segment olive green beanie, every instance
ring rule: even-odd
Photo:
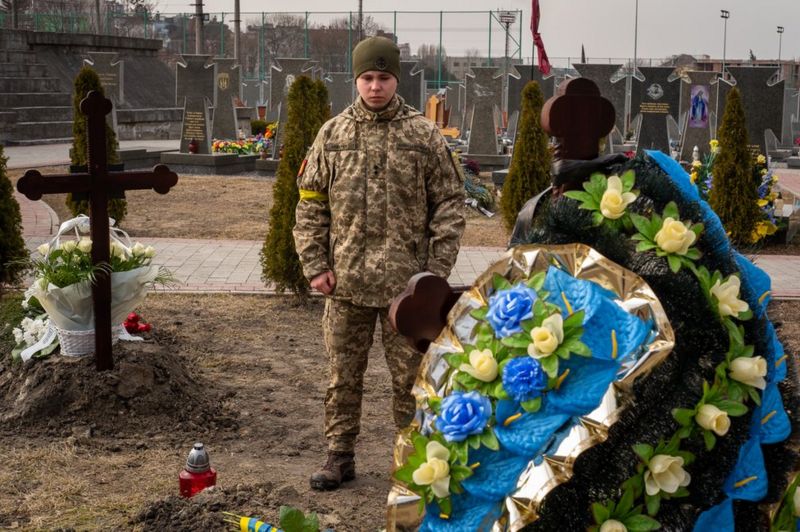
[[[383,71],[390,73],[400,80],[400,51],[396,44],[390,39],[383,37],[370,37],[359,42],[353,51],[352,58],[354,78],[358,78],[363,73],[370,70]]]

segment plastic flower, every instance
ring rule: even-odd
[[[626,527],[623,523],[617,520],[613,519],[607,519],[600,527],[599,532],[627,532],[628,529]]]
[[[132,246],[131,251],[132,255],[137,257],[143,255],[144,255],[145,249],[145,248],[141,243],[137,242]]]
[[[119,243],[115,242],[111,242],[110,247],[110,253],[111,257],[118,257],[124,260],[126,253],[124,249]]]
[[[766,158],[763,154],[759,154],[757,157],[757,164],[766,164]]]
[[[740,357],[733,360],[730,365],[730,377],[737,381],[763,390],[766,386],[765,376],[767,375],[767,364],[765,359],[759,355],[754,357]]]
[[[528,344],[527,351],[530,356],[536,358],[542,358],[551,355],[558,347],[563,340],[563,319],[560,313],[555,313],[544,320],[541,326],[535,327],[531,330],[532,343]]]
[[[636,200],[636,194],[629,192],[622,192],[623,187],[621,179],[617,175],[613,175],[608,178],[606,191],[604,192],[600,202],[600,209],[603,216],[610,219],[618,219],[624,215],[626,207],[631,203]]]
[[[663,251],[680,255],[685,255],[690,247],[695,241],[697,237],[695,233],[688,228],[682,221],[668,217],[663,220],[662,228],[655,234],[655,242]]]
[[[480,394],[476,391],[466,392],[455,391],[450,395],[444,398],[441,404],[440,411],[435,423],[437,429],[442,432],[447,442],[461,442],[471,435],[481,434],[486,426],[492,414],[492,405],[489,398]]]
[[[510,289],[501,290],[490,296],[489,307],[486,318],[494,330],[497,338],[503,338],[522,331],[521,322],[533,317],[533,305],[537,298],[536,291],[521,283]]]
[[[723,436],[728,432],[731,423],[727,412],[721,410],[716,406],[709,404],[705,404],[700,407],[694,419],[702,429],[710,430],[719,436]]]
[[[414,483],[421,486],[426,485],[430,485],[435,496],[442,498],[448,496],[450,479],[449,457],[450,453],[448,449],[437,441],[430,441],[426,447],[426,451],[427,461],[422,464],[413,472],[412,477]]]
[[[42,255],[43,256],[47,256],[49,252],[50,248],[49,243],[45,243],[40,245],[37,249],[38,253]]]
[[[77,246],[80,251],[84,253],[88,253],[91,251],[92,247],[92,243],[91,239],[87,238],[82,238],[78,244]]]
[[[692,168],[694,169],[698,169],[702,167],[702,162],[698,160],[696,160],[692,162]]]
[[[698,174],[696,171],[692,171],[690,175],[690,179],[692,184],[696,183],[696,182],[698,178]]]
[[[498,364],[490,349],[479,350],[475,349],[469,353],[469,364],[461,364],[459,370],[467,373],[478,380],[485,382],[490,382],[494,381],[498,373]]]
[[[711,151],[711,152],[715,154],[719,152],[719,141],[715,139],[712,139],[709,143]]]
[[[532,400],[540,396],[547,386],[547,377],[538,361],[530,357],[519,357],[511,360],[505,365],[502,376],[503,382],[503,387],[510,397],[517,401],[523,402]]]
[[[68,240],[64,242],[63,242],[60,247],[64,252],[69,253],[73,252],[77,247],[77,242],[76,242],[72,240]]]
[[[662,491],[669,494],[675,493],[679,487],[687,486],[691,480],[690,474],[683,469],[684,461],[682,457],[660,454],[651,458],[648,464],[648,468],[644,474],[645,488],[648,495],[653,496]]]
[[[154,257],[156,253],[154,248],[151,246],[147,246],[144,251],[144,255],[146,258],[150,258]]]
[[[719,312],[721,316],[738,316],[740,313],[745,312],[749,309],[749,304],[738,298],[740,291],[740,280],[738,276],[732,275],[724,282],[717,280],[711,288],[710,292],[716,299],[718,303]]]

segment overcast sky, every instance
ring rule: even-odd
[[[706,54],[721,58],[723,50],[723,21],[720,17],[720,9],[731,12],[727,24],[727,58],[748,57],[750,48],[759,59],[777,58],[779,41],[777,25],[786,28],[782,38],[782,58],[800,58],[800,0],[639,0],[638,57],[664,57],[677,53]],[[581,43],[585,46],[588,59],[633,57],[635,0],[540,0],[542,20],[540,30],[549,55],[554,58],[580,55]],[[489,11],[500,9],[522,10],[523,22],[522,56],[529,57],[531,48],[530,24],[531,4],[530,0],[503,0],[502,4],[473,0],[405,0],[398,2],[383,0],[363,0],[364,12],[402,10],[484,11],[476,14],[445,14],[443,44],[448,55],[458,55],[468,48],[475,48],[486,54],[489,48]],[[438,44],[439,16],[437,12],[428,14],[397,14],[397,30],[399,42],[409,42],[413,52],[422,43]],[[262,0],[240,0],[242,12],[280,11],[345,12],[359,9],[357,0],[347,2],[324,0],[295,0],[291,2],[269,2]],[[194,0],[159,0],[158,7],[161,12],[191,12]],[[204,0],[206,12],[233,11],[234,0]],[[495,22],[492,34],[492,56],[503,56],[503,29]],[[390,31],[394,24],[393,14],[375,15]],[[310,22],[323,23],[335,15],[313,15]],[[519,26],[510,30],[516,39],[519,35]]]

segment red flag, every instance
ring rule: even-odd
[[[532,0],[532,6],[531,29],[534,43],[537,49],[538,55],[539,69],[542,74],[546,75],[550,73],[551,67],[544,46],[541,36],[538,30],[539,26],[540,17],[539,0]]]

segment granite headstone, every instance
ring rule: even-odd
[[[721,120],[727,96],[732,86],[736,86],[740,91],[751,149],[762,154],[766,153],[765,139],[764,134],[767,129],[772,129],[774,133],[782,131],[782,126],[784,95],[784,81],[770,82],[776,79],[777,68],[772,67],[726,67],[732,79],[719,82],[719,115]]]
[[[337,115],[354,102],[354,84],[352,74],[345,72],[332,72],[326,74],[325,80],[328,90],[331,106],[331,116]]]
[[[209,105],[214,93],[214,65],[209,63],[210,55],[187,55],[182,56],[183,63],[177,63],[176,82],[176,104],[183,107],[184,111],[181,138],[180,153],[189,153],[189,142],[193,139],[199,144],[197,153],[206,154],[211,153],[211,143],[208,110]]]
[[[98,75],[103,86],[106,97],[111,99],[115,108],[125,103],[124,94],[124,62],[117,60],[119,54],[115,52],[106,52],[88,51],[89,59],[84,60]]]
[[[680,109],[682,137],[680,159],[684,161],[691,161],[694,147],[697,146],[700,153],[701,161],[709,152],[709,142],[716,135],[712,126],[716,123],[717,95],[717,85],[719,81],[719,74],[715,72],[699,71],[687,71],[682,78],[680,101]]]
[[[502,80],[503,72],[494,67],[473,67],[472,72],[467,75],[466,86],[466,104],[470,118],[469,128],[470,132],[467,152],[471,155],[499,155],[496,131],[498,127],[496,108],[501,101],[502,90],[503,86]]]
[[[622,68],[622,64],[597,64],[577,63],[572,66],[579,72],[580,76],[589,79],[595,83],[598,87],[602,96],[609,100],[615,108],[615,125],[621,131],[625,131],[626,89],[626,82],[624,76],[618,76],[619,72]]]
[[[186,96],[184,99],[184,108],[181,134],[180,153],[189,153],[189,145],[192,140],[196,141],[198,154],[211,154],[211,144],[209,123],[208,102],[207,98],[200,96]]]
[[[242,84],[242,95],[243,103],[247,106],[253,107],[259,105],[263,105],[264,100],[262,94],[263,82],[257,79],[245,79]]]
[[[234,100],[240,98],[240,69],[236,59],[230,58],[215,58],[214,113],[212,132],[212,138],[232,140],[237,138],[237,124]]]
[[[795,138],[792,134],[792,121],[797,120],[800,115],[800,90],[793,88],[785,88],[784,95],[783,120],[781,135],[781,145],[788,148],[793,145]]]
[[[424,69],[421,64],[416,61],[400,61],[400,79],[397,91],[407,104],[423,112],[425,103],[425,88]]]
[[[677,121],[680,98],[680,83],[675,80],[679,79],[673,67],[640,67],[639,70],[644,78],[643,82],[636,78],[632,78],[631,111],[632,116],[641,116],[637,139],[637,150],[640,154],[645,149],[658,150],[670,154],[667,115]]]

